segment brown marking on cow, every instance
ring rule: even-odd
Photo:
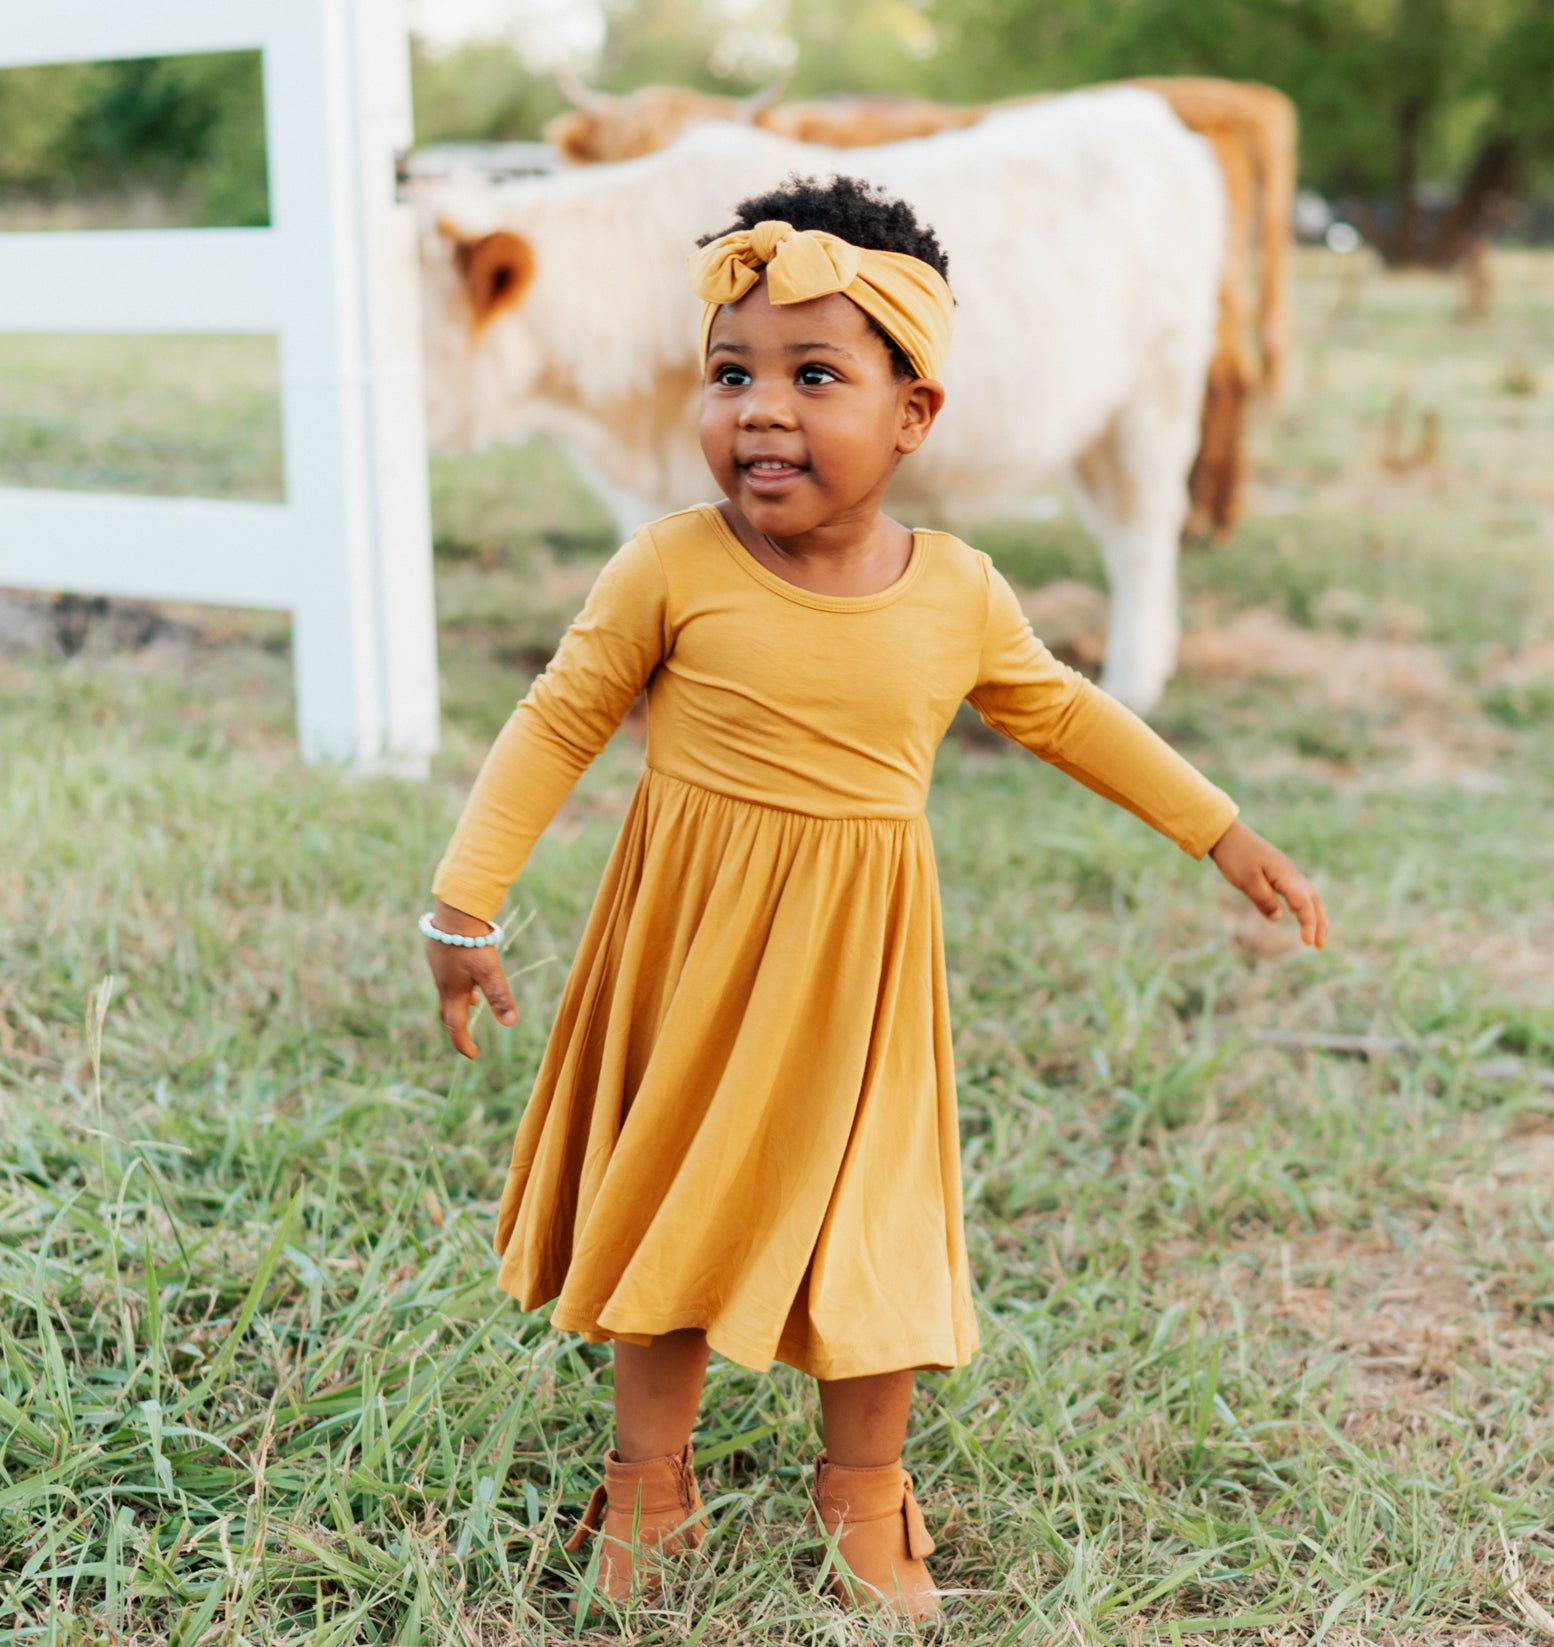
[[[670,368],[656,372],[646,388],[586,402],[594,416],[589,420],[608,432],[615,477],[623,489],[642,497],[662,496],[675,490],[678,459],[683,451],[682,433],[687,422],[687,407],[698,403],[703,379],[699,369]],[[527,391],[535,401],[571,412],[585,405],[582,391],[573,374],[548,361]],[[601,466],[605,456],[585,440],[578,440],[580,455]],[[576,425],[573,433],[581,433],[582,425]]]
[[[1253,166],[1247,146],[1234,134],[1218,126],[1201,133],[1214,149],[1226,187],[1226,241],[1219,288],[1214,352],[1209,365],[1200,420],[1200,443],[1188,478],[1189,510],[1184,534],[1190,539],[1219,543],[1226,540],[1243,512],[1245,471],[1243,437],[1246,401],[1255,377],[1246,344],[1245,279],[1253,193]]]
[[[478,335],[499,313],[517,306],[533,280],[536,262],[529,241],[507,229],[472,238],[462,237],[450,222],[443,218],[437,225],[440,234],[454,242],[453,260],[465,286],[471,317],[471,331]]]
[[[1183,125],[1208,140],[1219,162],[1226,187],[1227,233],[1214,358],[1206,381],[1201,440],[1190,482],[1189,535],[1223,542],[1243,512],[1245,403],[1253,389],[1277,399],[1285,379],[1291,334],[1288,244],[1294,184],[1297,125],[1293,103],[1279,91],[1264,85],[1199,77],[1165,77],[1127,81],[1164,98]],[[589,91],[587,104],[552,123],[546,134],[573,163],[619,162],[663,149],[693,120],[746,120],[792,140],[837,148],[869,147],[973,126],[993,110],[1043,100],[1050,92],[988,105],[957,106],[903,98],[851,97],[751,110],[750,104],[679,88],[647,86],[620,98]],[[1255,312],[1256,362],[1246,344],[1249,312]],[[1246,301],[1256,252],[1255,311]]]
[[[795,141],[840,148],[869,147],[934,135],[945,130],[962,129],[976,124],[989,112],[986,106],[956,106],[906,98],[854,97],[823,101],[779,105],[754,120],[757,125]]]
[[[1249,257],[1255,248],[1257,257],[1255,337],[1261,357],[1260,371],[1253,381],[1265,397],[1276,400],[1282,393],[1292,333],[1289,252],[1298,130],[1295,106],[1282,92],[1263,84],[1198,77],[1139,78],[1131,83],[1162,95],[1182,123],[1211,142],[1225,174],[1228,212],[1232,220],[1238,287],[1242,292],[1250,278]]]
[[[571,164],[611,163],[644,156],[668,146],[686,125],[705,120],[739,121],[746,118],[738,99],[709,95],[688,88],[647,86],[625,95],[591,94],[592,107],[575,109],[555,118],[545,128],[545,136]]]

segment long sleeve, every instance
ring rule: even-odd
[[[488,754],[434,878],[434,894],[456,908],[488,920],[496,914],[534,844],[592,759],[601,751],[669,648],[667,592],[659,556],[646,532],[640,532],[615,554],[600,574],[581,613],[567,631],[551,663],[515,709]]]
[[[977,685],[967,697],[986,723],[1105,798],[1133,813],[1197,859],[1213,846],[1237,815],[1237,805],[1129,710],[1053,657],[1033,633],[1008,582],[988,563],[988,609]]]

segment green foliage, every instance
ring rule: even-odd
[[[176,199],[180,215],[194,224],[262,225],[268,221],[260,54],[234,52],[0,70],[0,195],[54,202],[134,190],[156,191]]]
[[[944,48],[930,69],[935,83],[961,97],[1083,83],[1137,74],[1213,74],[1274,84],[1294,98],[1302,117],[1301,174],[1307,185],[1330,193],[1389,194],[1414,177],[1453,183],[1463,178],[1484,146],[1499,139],[1514,142],[1523,184],[1540,186],[1554,161],[1554,121],[1547,89],[1554,78],[1554,10],[1543,0],[1237,0],[1126,0],[1105,9],[1078,5],[1071,0],[942,0]]]
[[[829,0],[790,0],[779,8],[744,8],[748,19],[730,24],[730,8],[713,0],[613,0],[607,9],[608,30],[600,73],[601,85],[626,90],[649,82],[694,85],[726,95],[770,80],[793,57],[791,94],[803,98],[836,92],[893,93],[912,90],[922,79],[922,65],[937,43],[932,6],[925,0],[854,0],[844,8]]]
[[[536,138],[549,118],[567,105],[549,77],[534,74],[511,47],[490,43],[475,44],[447,52],[429,52],[418,42],[412,42],[412,78],[415,133],[419,144],[447,141],[500,141]]]
[[[1554,168],[1554,9],[1543,0],[1123,0],[1105,7],[1074,0],[800,0],[732,8],[721,0],[609,0],[605,49],[592,78],[605,90],[668,82],[735,94],[765,83],[792,56],[792,96],[897,92],[972,102],[1141,74],[1210,74],[1269,82],[1291,94],[1302,113],[1302,177],[1311,187],[1374,197],[1392,192],[1408,172],[1429,180],[1461,180],[1487,142],[1511,143],[1522,183],[1539,188]],[[54,201],[136,187],[174,195],[184,221],[259,224],[266,212],[258,60],[254,53],[232,54],[0,71],[0,198]],[[414,47],[413,81],[418,141],[532,139],[565,103],[549,75],[531,70],[513,47],[487,41],[443,54]]]
[[[1481,54],[1480,79],[1486,95],[1494,96],[1499,126],[1524,143],[1533,162],[1546,178],[1554,161],[1554,98],[1549,93],[1554,84],[1554,6],[1529,2],[1497,38],[1493,39]]]
[[[79,122],[90,118],[90,108],[100,94],[100,77],[94,64],[71,64],[44,68],[0,69],[0,186],[7,190],[45,187],[63,162],[64,134]]]

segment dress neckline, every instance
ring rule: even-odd
[[[713,504],[705,503],[697,506],[711,516],[719,541],[734,560],[754,579],[774,592],[799,604],[822,610],[858,612],[871,610],[894,602],[907,592],[920,578],[926,564],[927,550],[922,529],[911,529],[912,549],[907,566],[896,580],[884,589],[871,594],[855,596],[829,595],[800,587],[779,576],[756,559],[739,539],[719,509]]]

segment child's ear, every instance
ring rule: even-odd
[[[896,449],[899,455],[911,454],[922,444],[944,403],[945,391],[941,383],[933,379],[918,378],[904,385],[901,397]]]

